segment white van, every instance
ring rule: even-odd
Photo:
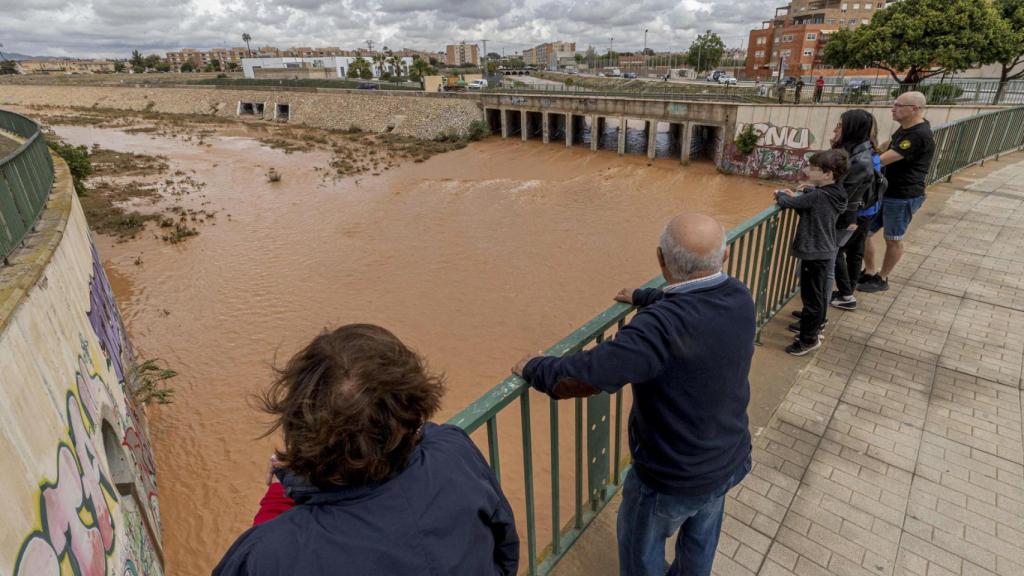
[[[478,80],[473,80],[467,85],[468,89],[473,90],[477,90],[488,87],[488,81],[485,79],[476,79]]]

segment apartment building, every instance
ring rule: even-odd
[[[831,67],[824,63],[824,47],[831,33],[841,29],[853,29],[869,22],[875,13],[894,2],[882,0],[863,2],[854,2],[847,0],[793,0],[789,5],[777,8],[773,18],[764,21],[759,29],[751,30],[749,34],[745,72],[748,78],[759,78],[763,80],[780,74],[780,63],[782,77],[820,74],[831,74]],[[866,71],[846,71],[851,75]]]
[[[475,65],[480,65],[480,59],[477,44],[468,44],[461,42],[462,43],[446,45],[446,63],[451,66],[456,66],[468,64]]]
[[[244,47],[226,48],[215,48],[205,51],[188,48],[166,54],[167,61],[173,71],[180,71],[181,66],[187,62],[197,69],[201,69],[216,59],[220,64],[221,70],[225,70],[230,62],[241,66],[243,58],[255,57],[272,58],[319,58],[341,56],[367,56],[371,54],[362,54],[365,50],[358,51],[344,50],[338,47],[293,47],[282,50],[272,46],[263,46],[250,50]]]
[[[576,51],[576,44],[572,42],[555,41],[538,45],[523,51],[523,59],[525,64],[545,68],[556,66],[560,58],[573,57]]]

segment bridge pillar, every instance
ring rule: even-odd
[[[618,134],[617,151],[619,155],[623,155],[625,153],[626,145],[626,121],[625,117],[619,117],[619,125]]]
[[[655,119],[646,121],[647,133],[647,156],[649,160],[654,160],[656,156],[656,145],[657,127],[658,123]]]
[[[503,139],[507,139],[509,135],[509,125],[507,117],[508,111],[505,109],[500,109],[500,120],[501,136]]]
[[[597,115],[591,115],[591,150],[596,152],[599,148],[599,145],[601,132],[600,119]]]
[[[529,119],[528,114],[526,110],[520,111],[521,117],[521,133],[522,141],[527,141],[529,133]]]
[[[692,136],[692,122],[686,122],[681,129],[681,138],[680,142],[681,146],[681,163],[688,166],[690,158],[690,148]]]
[[[542,142],[547,145],[550,141],[550,114],[545,110],[542,114]]]
[[[565,115],[565,147],[571,147],[573,142],[574,135],[573,134],[573,114],[568,111]]]

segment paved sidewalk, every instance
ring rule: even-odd
[[[715,571],[719,575],[985,575],[1024,576],[1024,438],[1022,434],[1021,380],[1024,351],[1024,156],[1016,154],[982,169],[978,178],[956,178],[957,189],[934,219],[909,234],[906,253],[885,293],[858,295],[860,307],[856,312],[829,312],[834,322],[821,349],[802,372],[761,435],[755,439],[753,472],[729,497]]]

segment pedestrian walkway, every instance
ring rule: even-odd
[[[783,396],[770,419],[750,411],[755,435],[752,473],[729,496],[714,573],[722,576],[829,575],[1024,575],[1024,457],[1020,390],[1024,349],[1024,152],[962,172],[949,184],[934,185],[908,236],[906,253],[891,279],[889,292],[859,295],[858,311],[829,310],[831,323],[822,347],[805,361],[781,353],[790,338],[788,310],[766,327],[751,376],[755,397],[780,378],[789,392],[769,394],[764,400]],[[557,576],[618,574],[614,518],[620,498],[616,496],[554,570]],[[797,366],[807,362],[795,378],[780,366]],[[667,554],[672,556],[674,540],[668,541]]]
[[[754,468],[746,480],[729,495],[715,572],[721,575],[985,575],[1024,576],[1024,453],[1022,431],[1021,379],[1024,350],[1024,155],[1017,154],[984,168],[975,180],[957,178],[958,187],[935,217],[908,235],[907,252],[890,281],[889,292],[858,295],[860,308],[854,312],[829,311],[835,325],[754,443]]]

